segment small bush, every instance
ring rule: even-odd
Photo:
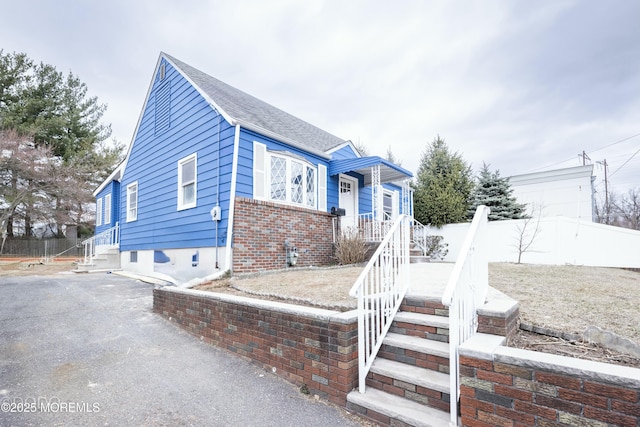
[[[443,242],[443,236],[434,235],[426,236],[426,255],[435,260],[436,259],[442,260],[448,253],[448,244]]]
[[[342,231],[335,244],[335,257],[339,264],[345,265],[361,263],[366,260],[367,249],[367,245],[364,239],[358,234],[357,230],[347,230]]]

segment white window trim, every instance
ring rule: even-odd
[[[111,223],[112,197],[112,194],[106,194],[104,200],[104,224],[106,225],[110,225]]]
[[[102,202],[102,198],[98,198],[96,201],[96,221],[95,225],[97,226],[101,226],[102,224],[102,218],[103,210],[102,206],[103,206]]]
[[[177,209],[178,211],[192,208],[197,206],[197,183],[198,179],[197,162],[197,153],[194,153],[184,158],[179,160],[177,164],[178,171],[177,192],[178,193],[177,200]],[[183,203],[183,188],[184,186],[182,180],[182,165],[192,160],[194,161],[194,198],[193,202],[189,203]]]
[[[136,181],[127,186],[127,190],[126,195],[127,198],[126,203],[126,207],[127,209],[126,214],[127,222],[136,221],[139,208],[139,202],[138,204],[139,196],[139,189],[138,182]],[[135,215],[131,215],[130,196],[131,190],[135,185],[135,189],[136,187],[135,198],[136,205],[135,210]]]
[[[291,206],[302,207],[317,210],[318,206],[318,171],[316,166],[306,160],[291,156],[284,153],[270,152],[267,151],[266,156],[266,194],[266,200],[273,202]],[[274,157],[280,158],[286,161],[286,174],[285,178],[286,200],[271,199],[271,193],[272,174],[271,165],[271,159]],[[302,188],[303,192],[302,203],[292,201],[291,180],[291,162],[296,162],[303,165],[303,177]],[[306,172],[307,167],[313,170],[314,176],[314,204],[310,205],[306,203],[306,187],[307,183]]]

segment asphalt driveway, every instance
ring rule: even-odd
[[[146,426],[355,426],[361,425],[339,408],[303,395],[291,384],[239,358],[199,341],[152,312],[152,285],[111,274],[85,274],[36,277],[0,277],[0,426],[52,425],[105,426],[135,425]]]

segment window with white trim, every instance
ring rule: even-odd
[[[111,194],[106,194],[104,200],[104,224],[106,225],[110,225],[111,221],[111,212],[112,208],[111,201],[112,197]]]
[[[102,225],[102,218],[103,214],[102,205],[102,198],[98,198],[96,201],[96,221],[95,225],[98,226]]]
[[[127,222],[133,221],[137,220],[138,206],[138,183],[134,182],[127,186]]]
[[[319,208],[326,209],[326,194],[318,194],[318,191],[326,191],[326,184],[319,188],[318,181],[318,168],[304,160],[282,152],[269,152],[264,144],[254,142],[253,175],[254,198],[313,208]],[[320,165],[323,178],[326,182],[326,167]]]
[[[178,210],[181,210],[195,207],[197,198],[197,157],[195,153],[178,161]]]
[[[290,204],[306,206],[312,208],[316,208],[316,169],[312,166],[303,161],[278,154],[270,154],[269,185],[270,191],[269,198],[274,201],[278,201]]]

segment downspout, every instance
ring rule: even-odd
[[[220,153],[221,149],[220,144],[221,136],[220,138],[221,130],[221,115],[218,111],[214,109],[218,114],[218,126],[217,149],[217,159],[216,166],[217,170],[216,189],[216,206],[219,207],[220,205],[219,188],[220,190]],[[218,243],[219,233],[219,221],[215,221],[215,268],[219,270],[219,247]]]
[[[240,125],[236,124],[235,128],[234,143],[232,166],[232,171],[230,192],[229,211],[226,248],[226,261],[225,259],[226,270],[232,272],[232,249],[233,231],[235,207],[236,186],[237,176],[240,135]]]

